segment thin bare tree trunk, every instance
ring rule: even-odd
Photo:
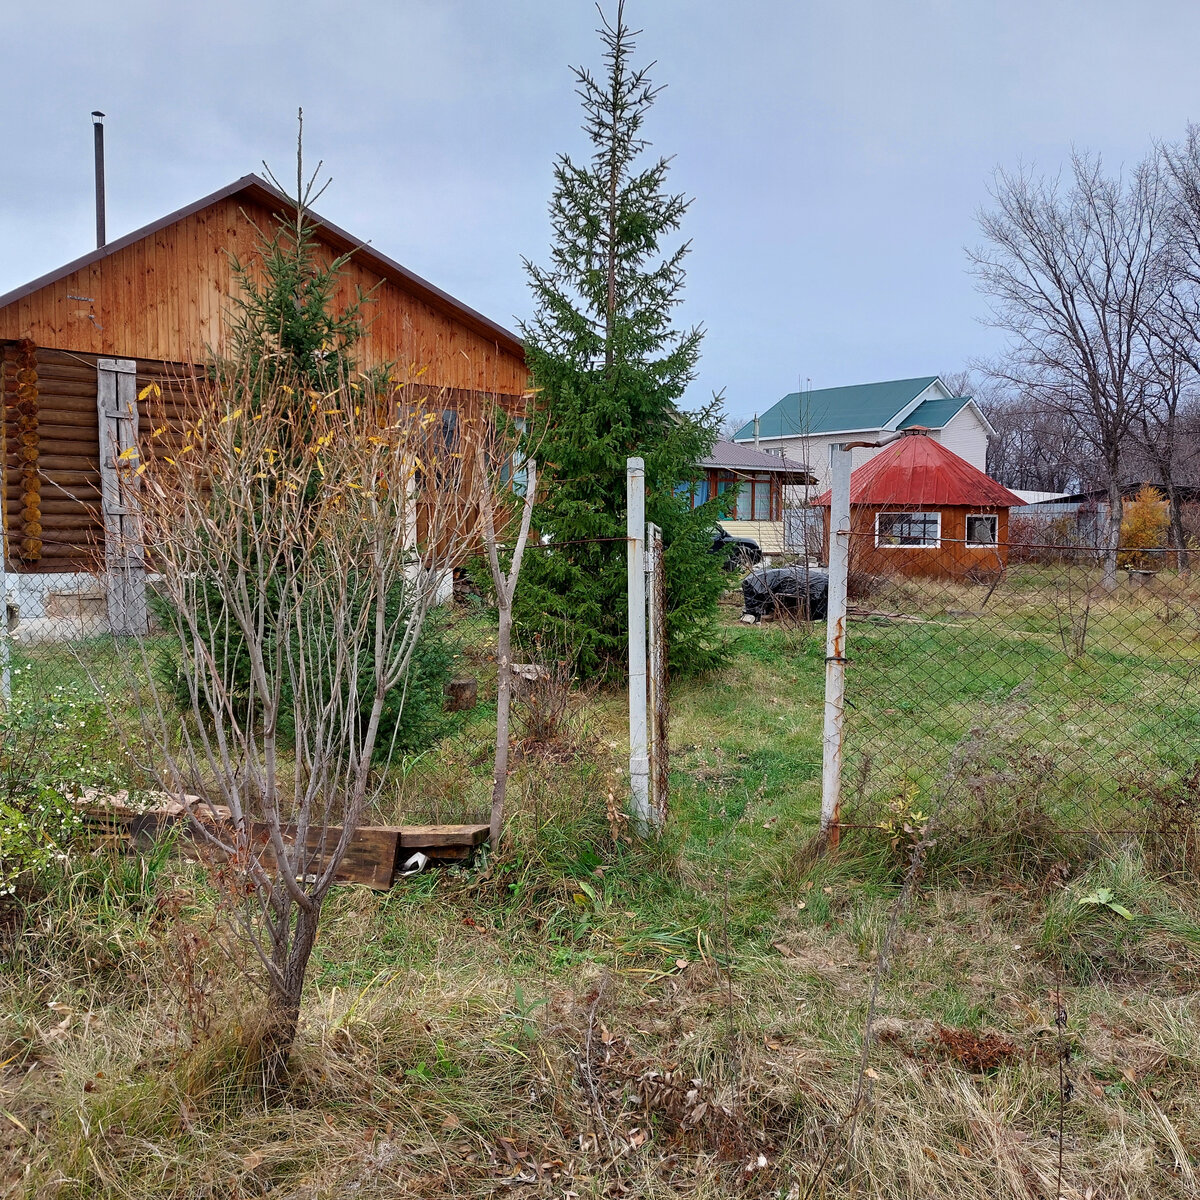
[[[259,1043],[264,1081],[268,1092],[279,1093],[285,1086],[287,1069],[296,1035],[308,960],[315,945],[320,909],[319,903],[312,911],[300,910],[278,977],[273,976],[267,1003],[266,1026],[261,1030]]]
[[[1118,550],[1120,542],[1120,530],[1123,513],[1122,499],[1119,486],[1115,483],[1114,472],[1109,472],[1108,492],[1109,510],[1107,544],[1104,553],[1102,583],[1105,590],[1112,591],[1117,587],[1117,576]]]
[[[494,498],[486,488],[480,499],[489,564],[498,605],[498,653],[497,728],[489,838],[492,851],[498,850],[502,832],[508,780],[512,667],[511,633],[512,627],[512,606],[531,524],[537,481],[536,463],[531,459],[526,462],[527,481],[520,527],[509,571],[505,573],[500,564],[495,523]],[[477,476],[487,479],[482,446],[476,448]]]
[[[498,594],[499,611],[498,636],[497,730],[489,837],[493,850],[499,846],[505,807],[510,748],[510,716],[512,681],[512,654],[511,649],[512,607],[507,597]]]

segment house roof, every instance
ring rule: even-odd
[[[915,378],[846,386],[791,393],[780,400],[759,417],[759,435],[766,438],[791,437],[832,432],[877,430],[886,428],[891,420],[937,380],[937,376]],[[738,430],[733,439],[739,442],[754,439],[754,424],[752,420]]]
[[[942,429],[963,407],[972,402],[972,397],[955,397],[946,399],[931,399],[921,402],[913,412],[899,424],[898,428],[903,429],[919,426],[931,429]]]
[[[1025,501],[937,441],[925,435],[925,430],[912,430],[883,448],[865,463],[853,471],[851,477],[850,500],[852,505],[919,507],[973,506],[982,507],[1012,507],[1024,505]],[[827,490],[813,502],[818,505],[829,507],[831,492]]]
[[[341,252],[351,252],[353,257],[383,277],[495,343],[508,352],[523,358],[524,348],[519,338],[513,333],[317,214],[310,210],[309,215],[324,240]],[[269,206],[295,203],[262,177],[252,173],[190,204],[0,296],[0,309],[66,277],[225,199],[240,197]]]
[[[811,475],[810,469],[806,464],[755,449],[751,446],[739,445],[726,441],[717,441],[708,456],[701,460],[700,465],[705,468],[721,470],[783,473]]]

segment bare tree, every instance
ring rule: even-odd
[[[997,378],[994,368],[981,363],[977,368],[940,373],[939,378],[954,396],[970,396],[996,432],[988,438],[986,470],[988,474],[1012,488],[1061,493],[1095,473],[1080,455],[1079,440],[1061,411],[1015,389],[1003,379]]]
[[[487,553],[498,609],[498,647],[497,724],[490,831],[490,843],[493,850],[499,849],[505,807],[509,764],[510,714],[513,672],[512,651],[512,607],[529,533],[535,500],[537,479],[536,462],[525,459],[526,483],[519,528],[507,572],[502,565],[497,535],[497,507],[486,469],[484,448],[476,445],[477,478],[481,484],[478,498]]]
[[[1089,447],[1081,444],[1072,422],[1059,408],[1047,405],[1030,395],[997,392],[980,406],[997,433],[988,440],[987,473],[1009,487],[1049,492],[1062,492],[1093,485],[1096,478],[1102,478]]]
[[[187,702],[184,715],[144,646],[141,709],[163,784],[176,798],[199,793],[202,803],[185,802],[195,836],[241,881],[239,919],[263,969],[268,1014],[260,1050],[268,1083],[278,1085],[294,1040],[304,980],[323,905],[344,856],[383,779],[385,711],[403,708],[412,656],[424,622],[475,528],[462,451],[447,434],[439,397],[344,379],[323,393],[304,385],[279,361],[194,385],[184,413],[163,414],[124,476],[128,502],[139,501]],[[471,430],[460,422],[455,438],[470,438]],[[234,650],[245,671],[230,670]]]
[[[1167,499],[1169,517],[1168,540],[1175,553],[1177,566],[1183,571],[1189,568],[1187,541],[1183,527],[1180,486],[1180,473],[1184,456],[1182,430],[1186,429],[1190,400],[1194,398],[1196,382],[1195,369],[1188,360],[1196,354],[1187,339],[1177,336],[1179,329],[1168,310],[1164,320],[1155,323],[1147,331],[1146,401],[1131,432],[1134,445],[1127,457],[1136,465],[1144,465],[1143,481],[1155,483]]]
[[[1167,183],[1168,252],[1163,265],[1164,285],[1161,304],[1145,334],[1152,357],[1147,410],[1139,423],[1138,444],[1167,497],[1170,514],[1170,538],[1181,568],[1187,568],[1188,560],[1179,489],[1183,476],[1189,474],[1196,451],[1195,434],[1187,436],[1197,421],[1197,391],[1200,378],[1200,126],[1191,123],[1180,146],[1163,145],[1158,148]]]
[[[751,423],[752,418],[735,416],[728,414],[722,417],[718,432],[718,440],[732,441],[736,434],[745,426]]]
[[[1007,358],[997,370],[1002,378],[1065,415],[1078,435],[1091,445],[1102,467],[1109,506],[1109,526],[1104,558],[1104,585],[1116,584],[1116,556],[1122,512],[1120,468],[1121,451],[1145,405],[1141,330],[1160,301],[1163,284],[1161,265],[1166,232],[1162,176],[1154,159],[1139,165],[1127,179],[1106,177],[1099,159],[1077,154],[1072,157],[1070,183],[999,171],[993,196],[997,206],[979,217],[986,245],[969,253],[980,288],[993,299],[992,323],[1013,335]]]

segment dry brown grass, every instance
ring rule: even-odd
[[[345,892],[330,924],[336,957],[350,961],[397,922],[416,961],[399,961],[359,985],[314,987],[306,1007],[292,1092],[285,1103],[265,1107],[252,1070],[253,1017],[232,989],[217,998],[226,1020],[192,1047],[175,1026],[181,1014],[152,955],[144,914],[130,912],[106,931],[123,958],[99,971],[82,955],[43,956],[34,974],[2,976],[4,1179],[12,1196],[472,1196],[519,1184],[527,1195],[801,1196],[823,1156],[829,1159],[814,1196],[1053,1198],[1057,1167],[1057,1090],[1051,964],[1031,948],[1045,919],[1045,900],[1007,888],[994,893],[927,892],[903,922],[881,997],[868,1096],[849,1150],[839,1132],[855,1089],[857,1052],[886,898],[854,877],[821,874],[829,916],[814,921],[811,904],[781,914],[770,945],[738,946],[730,974],[710,943],[648,971],[637,956],[551,968],[522,927],[505,930],[494,911],[464,920],[462,894],[397,905],[365,892]],[[1136,988],[1104,978],[1066,990],[1074,1090],[1065,1110],[1064,1197],[1194,1196],[1194,1139],[1200,1127],[1200,1005],[1169,962]],[[114,969],[130,984],[118,1003],[110,997]],[[608,931],[634,933],[632,918],[613,915]]]

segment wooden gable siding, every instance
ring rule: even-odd
[[[224,314],[235,285],[229,262],[230,252],[252,261],[257,237],[254,222],[266,228],[275,218],[270,206],[234,196],[222,199],[23,297],[0,309],[0,340],[30,338],[39,346],[93,355],[173,362],[202,361],[209,347],[219,345]],[[527,372],[523,359],[354,258],[345,266],[338,301],[351,301],[356,286],[373,293],[365,312],[367,332],[356,353],[361,366],[395,363],[401,372],[416,375],[428,386],[520,395],[527,387]]]

